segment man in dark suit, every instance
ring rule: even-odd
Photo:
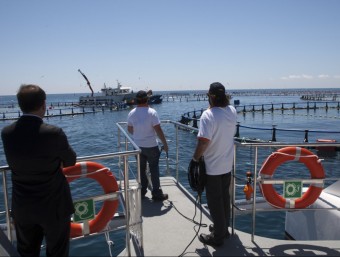
[[[14,220],[17,239],[17,250],[21,256],[39,256],[42,242],[45,236],[46,248],[46,256],[69,256],[70,217],[74,210],[69,184],[62,172],[62,167],[73,166],[76,161],[76,154],[69,144],[66,136],[62,129],[55,126],[44,123],[42,119],[46,110],[46,95],[43,89],[36,85],[22,85],[17,94],[18,103],[23,114],[17,121],[3,129],[1,135],[7,162],[12,172],[12,207],[11,214]]]

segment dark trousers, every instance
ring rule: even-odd
[[[17,243],[17,250],[20,256],[30,256],[35,257],[40,256],[40,252],[41,246],[45,236],[46,250],[46,257],[59,256],[69,256],[69,249],[70,227],[70,218],[68,217],[61,220],[52,220],[48,222],[39,224],[27,224],[18,222],[14,220],[15,227],[16,231]]]
[[[229,190],[231,179],[231,173],[215,176],[207,175],[206,186],[206,194],[207,202],[210,213],[214,226],[214,237],[218,240],[223,240],[226,234],[228,228],[230,224],[230,214],[231,210],[230,205],[230,194]]]
[[[149,170],[150,168],[152,187],[153,187],[152,194],[153,196],[161,194],[160,184],[159,171],[159,165],[160,151],[158,146],[154,146],[156,147],[144,148],[146,147],[140,147],[141,151],[140,158],[140,173],[141,171],[142,194],[143,194],[147,193],[148,181],[146,173],[146,168],[148,162],[149,165]]]

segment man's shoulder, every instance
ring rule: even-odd
[[[5,134],[11,131],[15,128],[17,122],[13,122],[12,124],[6,125],[6,126],[2,128],[1,133],[1,134]]]
[[[134,116],[135,111],[136,113],[136,108],[132,109],[128,114],[127,117],[130,118],[133,114]]]
[[[133,108],[129,113],[129,115],[135,112],[136,112],[137,108],[138,107]]]
[[[148,110],[149,113],[157,114],[157,111],[151,107],[149,107]]]
[[[201,115],[201,117],[208,116],[206,115],[211,115],[212,113],[212,108],[207,108],[209,109],[204,110]]]
[[[40,129],[41,127],[41,131],[43,132],[56,133],[61,133],[63,131],[62,128],[58,127],[58,126],[46,123],[42,123]]]
[[[236,111],[236,109],[233,105],[229,105],[226,107],[232,110],[232,111]]]

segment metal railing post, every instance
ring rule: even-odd
[[[7,236],[10,242],[12,242],[12,231],[10,219],[10,210],[8,202],[8,197],[7,180],[7,174],[6,170],[4,170],[2,176],[3,174],[3,184],[4,198],[5,204],[6,216],[7,234]]]
[[[273,126],[272,137],[272,141],[275,142],[276,142],[276,125],[271,125]]]

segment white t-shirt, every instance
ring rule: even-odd
[[[149,107],[136,107],[128,114],[127,125],[133,127],[133,138],[136,144],[140,147],[153,147],[158,145],[157,140],[157,135],[153,127],[161,123],[160,122],[157,112],[153,108]]]
[[[231,105],[224,107],[215,107],[205,110],[200,117],[200,128],[197,137],[208,139],[210,142],[204,154],[204,158],[206,166],[206,171],[208,175],[220,175],[232,171],[234,152],[234,136],[236,131],[237,117],[237,110]]]

